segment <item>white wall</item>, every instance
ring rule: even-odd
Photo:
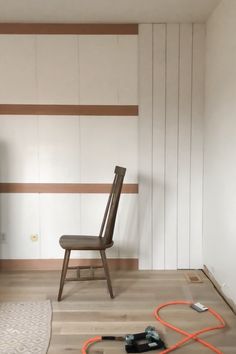
[[[236,35],[236,0],[224,0],[216,9],[207,22],[207,43],[206,80],[205,149],[204,168],[205,172],[204,197],[204,262],[221,286],[224,293],[236,303],[236,283],[235,279],[236,259],[235,255],[236,245],[236,165],[235,161],[236,151]]]
[[[93,35],[89,36],[61,35],[0,35],[0,104],[74,104],[137,105],[137,47],[138,43],[137,35]],[[124,183],[137,183],[138,175],[138,117],[54,116],[20,116],[0,115],[0,182],[25,183],[112,183],[115,164],[128,168]],[[58,243],[59,235],[71,233],[98,234],[107,198],[106,194],[96,195],[88,194],[0,194],[0,256],[5,259],[20,258],[61,258],[63,253]],[[108,252],[108,256],[119,257],[137,258],[138,254],[136,238],[137,232],[137,195],[122,194],[115,234],[115,246]],[[30,234],[39,234],[39,242],[31,242]],[[89,257],[96,254],[87,253]]]
[[[140,26],[139,43],[139,104],[140,110],[139,133],[139,171],[140,175],[139,184],[140,189],[139,198],[140,258],[140,267],[144,269],[155,269],[200,268],[202,264],[202,189],[203,167],[203,115],[204,81],[205,35],[205,26],[200,24],[145,24]]]
[[[136,117],[18,116],[0,116],[0,151],[1,157],[0,182],[37,183],[108,183],[112,180],[114,163],[127,166],[126,183],[140,183],[139,205],[137,195],[122,195],[115,237],[115,247],[110,250],[110,257],[140,258],[140,268],[157,269],[198,268],[202,266],[202,135],[205,25],[191,24],[144,24],[139,27],[139,43],[137,36],[98,35],[94,36],[0,35],[0,103],[95,104],[140,104],[140,120]],[[107,195],[51,194],[1,194],[1,231],[6,239],[0,243],[1,258],[57,258],[63,256],[58,244],[58,237],[64,233],[97,233]],[[39,233],[39,242],[34,243],[29,239],[32,233]],[[138,207],[140,224],[137,230]],[[139,79],[139,99],[136,93]]]

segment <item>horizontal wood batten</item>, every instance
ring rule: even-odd
[[[111,189],[111,184],[100,184],[70,183],[0,183],[0,193],[85,193],[109,193]],[[122,193],[129,194],[134,194],[138,193],[138,184],[124,184],[122,189]]]
[[[138,24],[70,24],[34,23],[0,23],[0,34],[22,34],[29,35],[33,34],[44,35],[48,34],[61,35],[99,35],[138,35]]]
[[[112,116],[138,116],[138,105],[71,105],[31,104],[0,104],[0,114],[11,115],[79,115]]]
[[[63,259],[14,259],[10,260],[8,259],[4,259],[0,261],[0,270],[4,271],[17,270],[61,270]],[[114,258],[108,259],[109,267],[112,270],[138,270],[138,259],[134,258],[122,259]],[[91,265],[93,266],[97,266],[101,264],[101,259],[70,259],[70,266],[87,266]]]
[[[126,23],[122,24],[110,23],[101,24],[77,23],[0,23],[0,34],[84,34],[82,35],[91,34],[118,34],[122,35],[131,34],[138,35],[138,24],[134,24]]]

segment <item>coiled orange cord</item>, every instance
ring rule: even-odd
[[[193,333],[189,333],[171,324],[164,320],[160,317],[159,312],[162,308],[173,305],[181,305],[186,304],[191,306],[192,302],[186,301],[175,301],[173,302],[169,302],[159,305],[154,311],[155,318],[165,326],[185,336],[184,338],[164,351],[158,352],[160,354],[166,354],[177,349],[185,343],[190,340],[194,340],[200,343],[214,352],[218,354],[223,354],[222,352],[211,344],[202,339],[198,338],[198,335],[207,332],[218,329],[222,329],[225,327],[225,323],[222,317],[215,311],[211,308],[208,308],[208,311],[219,321],[218,325],[211,327],[207,327],[201,330],[197,331]],[[82,350],[82,354],[87,354],[87,350],[90,345],[94,343],[102,340],[102,336],[98,336],[93,338],[88,339],[83,345]]]
[[[197,337],[200,335],[200,334],[214,330],[219,329],[221,329],[225,327],[225,323],[222,317],[216,312],[212,309],[208,307],[208,311],[218,320],[220,324],[216,326],[212,327],[207,327],[201,330],[195,332],[191,334],[171,324],[164,320],[160,317],[159,312],[162,308],[172,305],[184,304],[191,305],[192,303],[193,302],[185,301],[177,301],[173,302],[168,302],[163,304],[159,306],[154,310],[154,314],[157,320],[167,327],[187,337],[185,337],[185,338],[176,343],[176,344],[158,354],[165,354],[170,352],[178,348],[182,345],[188,341],[192,339],[200,343],[210,349],[214,352],[218,354],[223,354],[222,352],[211,344]]]

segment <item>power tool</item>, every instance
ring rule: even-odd
[[[148,326],[145,330],[145,332],[134,334],[129,334],[125,336],[125,343],[126,341],[125,348],[127,353],[138,353],[161,349],[166,349],[165,343],[162,340],[157,332],[154,327],[150,326]]]

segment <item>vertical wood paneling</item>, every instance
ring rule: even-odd
[[[180,54],[179,77],[179,124],[178,147],[178,231],[177,235],[178,239],[178,268],[189,268],[190,260],[189,261],[190,233],[189,223],[190,219],[190,159],[191,137],[191,116],[192,72],[192,24],[180,25]]]
[[[166,24],[156,24],[153,29],[153,202],[152,209],[153,218],[152,216],[153,228],[153,269],[164,269],[165,263],[165,184],[165,131],[166,99],[165,95],[166,91]]]
[[[198,268],[202,266],[202,163],[202,138],[204,63],[204,25],[180,24],[155,24],[152,32],[146,33],[149,37],[140,49],[140,72],[139,77],[141,89],[140,94],[140,175],[146,177],[139,180],[140,198],[140,235],[141,239],[140,262],[140,268],[166,269],[187,268]],[[150,256],[150,242],[152,242],[151,258]],[[151,48],[153,48],[153,55],[151,56]]]
[[[191,202],[190,207],[191,209],[190,218],[190,268],[200,268],[202,265],[202,205],[203,171],[203,125],[204,103],[204,78],[205,56],[205,29],[204,25],[199,25],[197,24],[193,26],[193,75],[192,102],[192,120],[191,143]]]
[[[152,74],[152,55],[152,24],[144,24],[139,26],[139,97],[140,109],[139,132],[139,181],[140,185],[139,194],[139,226],[140,248],[139,256],[140,260],[140,264],[139,265],[141,269],[152,269],[152,258],[153,253],[152,248],[152,87],[153,81]]]
[[[165,170],[165,269],[175,269],[177,265],[177,239],[176,235],[177,229],[177,183],[178,141],[178,100],[179,66],[179,25],[173,24],[167,24],[167,56],[166,58],[167,62],[166,85],[166,137]]]

